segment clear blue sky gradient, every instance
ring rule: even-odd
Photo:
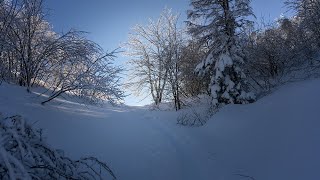
[[[182,24],[186,19],[186,11],[190,9],[189,0],[46,0],[45,6],[49,11],[50,14],[47,18],[56,32],[65,32],[72,28],[88,32],[88,38],[96,42],[107,51],[115,50],[119,45],[127,40],[131,28],[136,24],[146,24],[149,18],[156,19],[165,7],[172,8],[173,12],[180,13],[180,23]],[[258,21],[263,17],[268,21],[272,21],[287,11],[283,4],[284,0],[253,0],[251,4]],[[151,99],[140,100],[144,97],[135,97],[132,95],[125,99],[127,104],[132,105],[143,105],[149,103]],[[124,65],[129,58],[120,55],[116,60],[116,65]]]

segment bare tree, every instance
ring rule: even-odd
[[[134,58],[128,63],[132,66],[129,82],[130,87],[134,87],[137,93],[141,93],[141,91],[147,90],[151,95],[154,102],[157,106],[163,99],[166,90],[172,95],[177,110],[181,108],[180,99],[180,85],[179,74],[180,70],[179,68],[181,47],[183,43],[181,30],[177,29],[177,22],[178,16],[172,14],[170,10],[165,9],[158,20],[154,21],[150,20],[148,25],[144,27],[145,26],[138,25],[133,28],[133,33],[130,34],[129,40],[126,44],[127,50],[127,54]]]
[[[300,21],[300,25],[310,37],[312,41],[317,47],[318,48],[320,48],[320,30],[319,26],[320,22],[320,1],[318,0],[287,0],[285,3],[288,7],[292,9],[296,12],[296,16],[298,17]]]
[[[19,84],[27,87],[27,90],[30,91],[33,81],[37,75],[39,68],[46,57],[42,57],[45,55],[45,49],[44,44],[47,44],[48,39],[53,38],[52,36],[49,24],[44,19],[43,4],[43,0],[23,0],[21,6],[21,10],[15,19],[14,23],[11,24],[8,37],[8,43],[10,47],[14,49],[14,53],[19,64],[19,73],[17,74],[19,77]]]
[[[168,82],[170,87],[169,87],[168,91],[172,96],[174,103],[176,111],[177,110],[181,109],[182,104],[181,98],[182,92],[181,71],[182,57],[182,53],[183,47],[185,43],[183,39],[184,34],[183,29],[179,29],[177,26],[178,22],[178,16],[173,14],[169,10],[165,9],[163,13],[163,17],[166,19],[167,25],[167,30],[168,32],[166,36],[166,41],[165,56],[167,59],[169,71]]]
[[[315,75],[315,73],[319,67],[319,63],[316,59],[317,51],[313,42],[308,33],[305,33],[305,29],[301,27],[299,18],[295,17],[288,19],[284,17],[279,19],[273,24],[266,26],[262,30],[257,30],[251,33],[251,42],[245,45],[247,61],[246,66],[247,75],[251,80],[253,87],[262,93],[272,90],[273,88],[289,81],[293,81],[299,79],[304,79]]]
[[[40,85],[49,89],[46,93],[50,92],[48,99],[42,102],[44,104],[65,93],[71,94],[85,98],[93,102],[97,102],[103,100],[108,100],[112,103],[117,103],[121,102],[124,95],[120,88],[119,74],[123,69],[113,65],[113,60],[116,52],[104,53],[103,49],[97,44],[87,39],[84,32],[72,30],[64,34],[59,34],[53,31],[49,22],[44,19],[46,14],[43,10],[43,0],[16,0],[15,3],[5,3],[1,2],[0,11],[0,30],[5,33],[1,35],[1,60],[0,68],[7,81],[13,82],[26,87],[29,92],[34,85]]]
[[[182,84],[182,93],[187,97],[194,97],[200,94],[204,93],[208,94],[211,92],[208,92],[208,87],[210,82],[210,78],[206,76],[201,77],[201,76],[196,75],[198,74],[194,71],[195,68],[201,61],[204,58],[208,48],[204,47],[194,39],[192,39],[182,48],[181,55],[181,59],[180,68],[181,72],[180,76],[181,76],[180,80]]]
[[[7,42],[8,38],[8,31],[9,31],[12,24],[16,19],[17,16],[21,9],[20,5],[19,7],[20,1],[18,0],[13,0],[11,1],[0,1],[0,61],[0,80],[2,79],[6,80],[11,78],[12,71],[13,67],[13,62],[11,57],[10,55],[8,59],[8,54],[7,52],[11,49]]]
[[[121,103],[124,96],[123,92],[120,88],[120,78],[119,74],[122,72],[122,68],[113,65],[113,59],[115,56],[116,51],[111,51],[113,52],[103,54],[101,48],[93,42],[76,36],[74,31],[71,36],[66,36],[61,43],[60,55],[59,60],[49,65],[49,76],[46,77],[44,81],[47,86],[52,85],[48,88],[53,91],[46,92],[50,96],[41,104],[44,104],[65,93],[67,93],[87,99],[94,103],[106,100],[113,104]]]

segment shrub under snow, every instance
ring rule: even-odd
[[[116,179],[115,175],[107,165],[94,157],[87,157],[76,160],[72,160],[69,158],[64,156],[63,153],[52,148],[44,142],[41,135],[41,131],[34,129],[19,116],[3,117],[0,112],[0,179],[102,179],[107,176],[112,177],[109,179]]]

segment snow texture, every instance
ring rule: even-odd
[[[232,66],[233,62],[230,56],[231,55],[225,54],[221,54],[218,59],[218,61],[216,61],[215,69],[218,69],[216,70],[222,72],[224,71],[226,67],[228,67]]]
[[[229,105],[224,107],[212,117],[205,126],[197,128],[186,128],[176,124],[177,113],[172,111],[151,111],[143,107],[98,107],[81,105],[75,102],[58,99],[50,104],[43,106],[39,104],[40,100],[33,94],[28,94],[20,87],[4,84],[0,85],[0,110],[5,116],[19,114],[26,118],[34,126],[43,128],[44,134],[49,144],[60,149],[63,149],[66,155],[75,158],[88,155],[93,155],[110,165],[118,179],[127,179],[192,180],[196,179],[207,180],[215,179],[220,180],[243,180],[247,176],[259,180],[283,180],[320,179],[319,169],[320,165],[320,131],[319,110],[320,94],[320,80],[313,80],[284,86],[274,93],[252,104],[240,105]]]

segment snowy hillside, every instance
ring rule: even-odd
[[[235,180],[253,179],[260,180],[300,180],[304,179],[313,180],[320,179],[320,140],[320,105],[320,79],[286,85],[274,93],[252,104],[246,105],[229,105],[218,112],[205,126],[196,128],[183,127],[176,124],[177,113],[173,111],[150,111],[146,108],[140,107],[98,107],[81,105],[77,103],[59,99],[44,106],[40,105],[36,94],[27,94],[23,88],[6,84],[0,85],[0,111],[6,115],[20,114],[36,127],[43,128],[47,140],[52,146],[64,150],[66,155],[76,158],[86,155],[93,155],[109,164],[119,180],[144,179],[175,180],[179,179],[190,180],[198,179]]]

